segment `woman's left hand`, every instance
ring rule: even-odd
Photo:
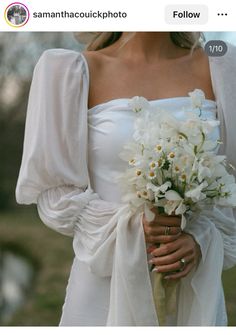
[[[168,243],[163,244],[159,247],[154,249],[149,253],[153,256],[148,263],[155,265],[153,271],[166,274],[164,279],[176,279],[184,277],[192,270],[199,261],[201,257],[201,253],[200,248],[198,244],[190,234],[183,232],[176,240]]]

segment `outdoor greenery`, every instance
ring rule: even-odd
[[[9,246],[14,251],[24,255],[34,262],[36,274],[34,281],[24,305],[17,312],[8,326],[45,326],[58,325],[64,300],[66,287],[73,258],[72,239],[57,233],[45,226],[39,219],[35,208],[24,208],[24,207],[13,211],[0,214],[0,225],[1,229],[0,240],[0,245]]]
[[[65,292],[70,270],[74,256],[72,248],[72,239],[54,232],[43,224],[39,219],[35,208],[27,208],[23,207],[11,212],[2,213],[0,216],[0,225],[1,229],[0,240],[0,244],[14,245],[16,250],[17,249],[32,258],[36,265],[36,276],[31,290],[25,303],[14,316],[9,325],[14,326],[57,326],[59,322],[65,295]],[[235,289],[236,275],[236,267],[223,273],[223,279],[226,296],[227,306],[229,317],[229,324],[236,327],[236,293]]]

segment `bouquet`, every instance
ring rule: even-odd
[[[172,113],[165,110],[154,108],[144,97],[135,97],[130,101],[130,106],[137,115],[134,126],[134,132],[132,140],[125,145],[119,157],[128,162],[128,167],[124,174],[119,178],[123,192],[122,200],[129,203],[134,210],[143,209],[148,220],[154,217],[150,209],[155,206],[161,213],[181,215],[181,228],[184,229],[186,225],[186,217],[192,213],[199,211],[207,205],[236,206],[236,187],[234,175],[229,174],[227,167],[233,168],[226,160],[225,156],[216,153],[221,142],[216,137],[219,120],[202,118],[202,104],[205,98],[204,93],[198,89],[189,93],[191,106],[182,111],[182,117],[177,119]],[[157,277],[160,286],[161,279]],[[156,276],[161,275],[156,272]]]
[[[201,100],[199,96],[202,91],[202,102],[205,97],[203,91],[196,90],[190,93],[193,105],[192,110],[183,111],[184,119],[176,119],[173,114],[165,110],[154,109],[144,97],[134,97],[130,104],[137,117],[135,121],[133,139],[124,146],[124,150],[120,153],[120,157],[128,163],[129,167],[120,178],[124,195],[121,200],[130,203],[132,207],[138,208],[146,204],[149,208],[154,207],[162,208],[165,213],[170,214],[182,215],[200,210],[202,206],[209,204],[227,206],[236,206],[236,186],[234,176],[228,173],[227,167],[234,168],[226,162],[226,156],[215,154],[221,141],[210,139],[219,124],[219,120],[205,119],[201,117]],[[182,222],[182,229],[184,229],[186,221],[183,217]]]

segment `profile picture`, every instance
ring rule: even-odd
[[[5,18],[7,23],[13,27],[20,27],[24,26],[27,22],[29,18],[29,11],[27,7],[23,4],[18,2],[14,2],[7,7],[5,11]]]

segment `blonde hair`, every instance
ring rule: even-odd
[[[73,34],[80,43],[85,44],[85,49],[88,50],[93,50],[93,51],[102,49],[116,42],[121,36],[123,32],[77,32]],[[202,46],[202,41],[204,41],[204,37],[203,33],[197,32],[170,32],[170,37],[173,43],[178,46],[184,48],[192,50],[198,48]],[[135,34],[135,32],[130,32],[124,40],[121,46],[128,42]]]

